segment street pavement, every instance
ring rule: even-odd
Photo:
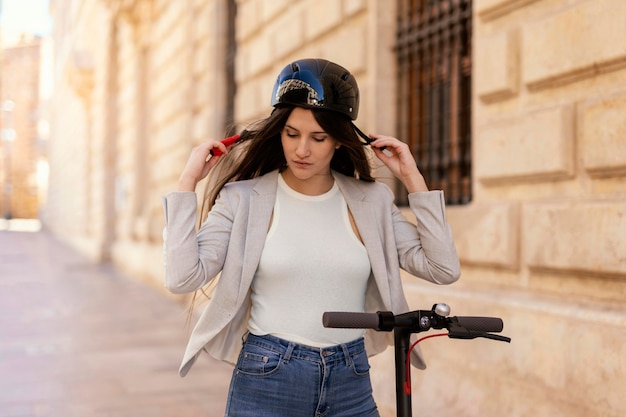
[[[92,262],[45,231],[17,231],[6,222],[0,224],[0,417],[152,417],[223,416],[231,370],[229,366],[203,355],[185,378],[180,378],[177,372],[190,328],[185,325],[187,307],[155,289],[120,273],[110,266]]]

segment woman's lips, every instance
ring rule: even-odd
[[[293,164],[297,167],[302,168],[306,168],[310,166],[312,164],[302,161],[293,161]]]

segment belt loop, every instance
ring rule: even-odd
[[[347,366],[351,366],[352,364],[352,359],[350,353],[346,344],[341,344],[341,346],[345,359],[346,364]]]
[[[295,345],[294,343],[290,342],[287,347],[285,353],[283,361],[285,363],[289,363],[292,353],[294,349]]]

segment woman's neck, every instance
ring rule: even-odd
[[[303,179],[297,178],[288,168],[282,172],[282,176],[285,182],[289,187],[298,192],[305,195],[315,196],[316,195],[321,195],[329,191],[332,187],[334,183],[334,179],[330,172],[326,174],[315,175],[309,178]]]

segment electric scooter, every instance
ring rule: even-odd
[[[420,341],[437,336],[447,336],[456,339],[466,339],[485,338],[509,343],[511,339],[507,337],[493,334],[501,332],[503,328],[503,322],[500,318],[467,316],[463,317],[448,317],[450,313],[450,307],[445,304],[436,304],[429,310],[418,310],[396,315],[387,311],[380,311],[376,313],[336,312],[324,312],[323,317],[323,326],[330,328],[354,328],[373,329],[377,331],[394,331],[395,368],[396,378],[396,403],[397,417],[412,417],[412,407],[410,379],[410,352]],[[411,345],[410,340],[410,334],[424,332],[432,329],[447,329],[448,333],[436,334],[421,338]]]

